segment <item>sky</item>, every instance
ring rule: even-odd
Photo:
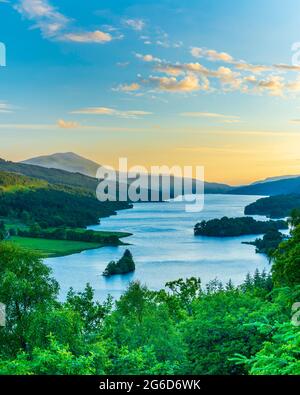
[[[130,165],[152,166],[156,165],[205,166],[205,180],[239,185],[272,176],[300,173],[300,2],[296,0],[225,0],[179,0],[91,0],[84,2],[69,0],[0,0],[0,42],[6,46],[6,67],[0,67],[0,158],[17,161],[31,157],[59,152],[75,152],[101,164],[117,166],[119,157],[127,157]],[[4,58],[3,45],[0,45],[0,65]]]

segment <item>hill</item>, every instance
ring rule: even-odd
[[[69,152],[65,153],[56,153],[51,155],[41,156],[29,159],[21,162],[20,164],[32,165],[50,169],[52,170],[57,169],[74,173],[78,173],[92,177],[95,177],[98,169],[98,168],[102,166],[97,163],[83,157],[75,153]],[[225,184],[220,183],[208,182],[204,182],[205,193],[210,194],[226,193],[234,189],[230,186]],[[193,187],[193,192],[195,192],[197,180],[193,179],[192,183]],[[173,182],[173,178],[171,181],[171,197],[174,197],[174,190],[172,186]],[[159,189],[161,194],[162,189],[162,185],[160,181],[160,185]],[[128,184],[130,184],[132,180],[130,178]],[[59,174],[54,175],[59,177]],[[150,182],[147,183],[150,185]]]
[[[24,223],[31,223],[35,222],[44,228],[54,226],[84,227],[90,225],[98,223],[100,217],[105,217],[115,214],[118,209],[128,208],[131,206],[126,202],[99,202],[92,192],[84,189],[61,184],[52,184],[40,179],[0,170],[0,216],[19,219]]]
[[[288,217],[291,213],[294,208],[300,208],[300,195],[292,194],[289,195],[281,195],[258,199],[257,201],[246,206],[244,211],[246,215],[264,215],[271,218],[281,218]]]
[[[40,166],[43,167],[63,170],[74,173],[80,173],[95,178],[98,168],[102,166],[95,162],[85,158],[75,153],[71,152],[66,153],[57,153],[50,155],[41,156],[28,159],[21,162],[21,163]]]
[[[294,177],[296,178],[291,178],[274,181],[261,182],[256,184],[252,184],[247,186],[237,187],[229,192],[233,194],[248,195],[263,195],[270,196],[286,194],[300,194],[300,177]]]

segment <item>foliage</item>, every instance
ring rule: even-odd
[[[262,239],[256,239],[255,241],[251,242],[244,242],[244,244],[248,244],[253,245],[256,247],[256,252],[266,254],[271,259],[272,255],[284,239],[285,237],[282,233],[276,230],[270,230],[264,235]]]
[[[291,214],[292,209],[300,207],[300,194],[289,194],[283,195],[272,196],[265,198],[261,198],[257,200],[257,201],[246,206],[244,211],[246,215],[264,215],[271,218],[282,218],[287,217]]]
[[[165,290],[151,291],[136,281],[131,283],[125,293],[115,303],[110,296],[104,303],[94,302],[94,292],[89,284],[81,293],[70,290],[64,303],[57,300],[58,285],[51,275],[50,269],[43,264],[39,256],[7,242],[0,242],[0,300],[7,306],[7,326],[0,329],[0,374],[300,374],[300,346],[299,329],[291,324],[292,305],[300,299],[299,277],[293,277],[299,268],[297,255],[300,233],[299,226],[293,230],[291,239],[282,243],[275,253],[273,275],[256,270],[253,276],[248,274],[243,284],[237,287],[230,281],[225,285],[214,279],[203,288],[199,278],[181,279],[167,283]],[[126,252],[126,258],[133,257]]]
[[[131,252],[127,249],[126,249],[122,257],[117,262],[113,261],[110,262],[103,273],[104,276],[109,276],[117,274],[124,274],[129,273],[135,271],[135,265]]]
[[[223,237],[229,237],[245,235],[252,234],[262,234],[267,232],[276,230],[281,229],[286,229],[289,227],[285,221],[257,221],[251,217],[247,217],[233,218],[224,217],[220,219],[214,219],[206,221],[204,220],[201,222],[196,224],[194,228],[194,233],[196,236],[200,235],[204,236]]]

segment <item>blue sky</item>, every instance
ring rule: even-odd
[[[258,178],[282,174],[300,174],[299,138],[300,112],[300,67],[292,63],[292,44],[300,41],[300,3],[295,0],[282,1],[278,0],[244,1],[229,0],[149,1],[103,1],[91,0],[85,3],[68,0],[32,0],[10,1],[0,1],[0,41],[7,46],[7,67],[0,67],[0,157],[13,160],[54,152],[73,151],[104,164],[116,164],[119,156],[127,156],[132,164],[204,165],[208,180],[236,183],[248,182]]]

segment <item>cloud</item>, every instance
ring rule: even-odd
[[[203,57],[213,61],[222,61],[228,63],[232,63],[234,60],[232,56],[225,52],[218,52],[215,50],[204,49],[199,47],[192,47],[190,53],[191,51],[192,56],[199,58]]]
[[[156,75],[151,74],[146,78],[139,75],[139,84],[141,89],[151,86],[160,91],[177,92],[210,91],[219,91],[225,93],[229,91],[238,91],[245,94],[267,94],[271,96],[278,96],[284,97],[288,94],[294,94],[300,92],[300,76],[295,80],[287,80],[286,74],[292,72],[300,72],[300,66],[296,66],[284,64],[267,65],[261,64],[254,64],[240,60],[235,60],[233,56],[225,52],[219,52],[215,50],[210,50],[197,47],[192,47],[191,52],[194,57],[202,57],[214,62],[219,61],[226,63],[226,65],[222,65],[217,68],[212,68],[204,65],[198,62],[182,63],[178,62],[169,62],[159,58],[151,54],[134,54],[137,58],[151,65],[152,70],[160,74]],[[227,120],[226,123],[234,123],[237,121],[231,121]]]
[[[136,83],[132,83],[130,84],[123,84],[119,85],[119,87],[115,90],[126,92],[131,92],[139,90],[141,88],[140,84]]]
[[[124,111],[106,107],[87,107],[89,108],[85,108],[78,110],[73,111],[70,113],[75,114],[95,115],[114,116],[124,118],[138,118],[142,116],[149,115],[153,114],[150,112],[138,110],[130,110]]]
[[[105,43],[111,41],[113,38],[111,34],[103,32],[99,30],[91,31],[80,31],[71,27],[73,20],[59,12],[56,7],[52,6],[48,0],[19,0],[14,7],[23,17],[34,22],[36,24],[32,27],[40,29],[41,33],[44,38],[52,39],[61,41],[65,41],[81,43]]]
[[[62,119],[61,119],[57,121],[57,125],[61,128],[65,129],[69,129],[78,128],[80,126],[79,123],[72,121],[66,121]]]
[[[143,30],[145,26],[145,22],[141,19],[126,19],[123,21],[126,26],[132,28],[132,29],[137,31],[141,31]]]
[[[136,53],[135,56],[139,59],[145,62],[153,62],[160,63],[161,61],[161,59],[150,54],[143,55],[138,53]]]
[[[12,113],[13,111],[13,107],[5,102],[0,102],[0,113]]]
[[[218,113],[204,112],[185,112],[180,114],[181,116],[195,118],[205,118],[216,119],[226,123],[235,123],[240,122],[240,118],[239,116],[227,115]]]
[[[259,65],[255,65],[241,61],[240,62],[236,62],[235,65],[236,68],[243,71],[247,71],[251,72],[255,74],[259,74],[263,72],[272,70],[272,68],[271,66]]]
[[[300,66],[291,65],[285,64],[275,64],[273,67],[280,70],[291,71],[300,71]]]
[[[147,83],[151,83],[156,89],[163,91],[180,92],[189,92],[201,90],[209,90],[209,84],[207,79],[203,79],[202,84],[197,76],[190,74],[179,80],[174,77],[160,77],[150,76]]]
[[[50,37],[54,36],[63,29],[69,24],[71,20],[59,12],[46,0],[19,0],[14,8],[27,19],[32,20],[36,23],[35,27],[38,27],[41,31],[44,37]]]
[[[74,42],[81,43],[104,43],[108,42],[112,40],[112,36],[108,33],[105,33],[101,31],[97,30],[93,32],[73,33],[69,33],[62,36],[61,35],[61,40]]]

